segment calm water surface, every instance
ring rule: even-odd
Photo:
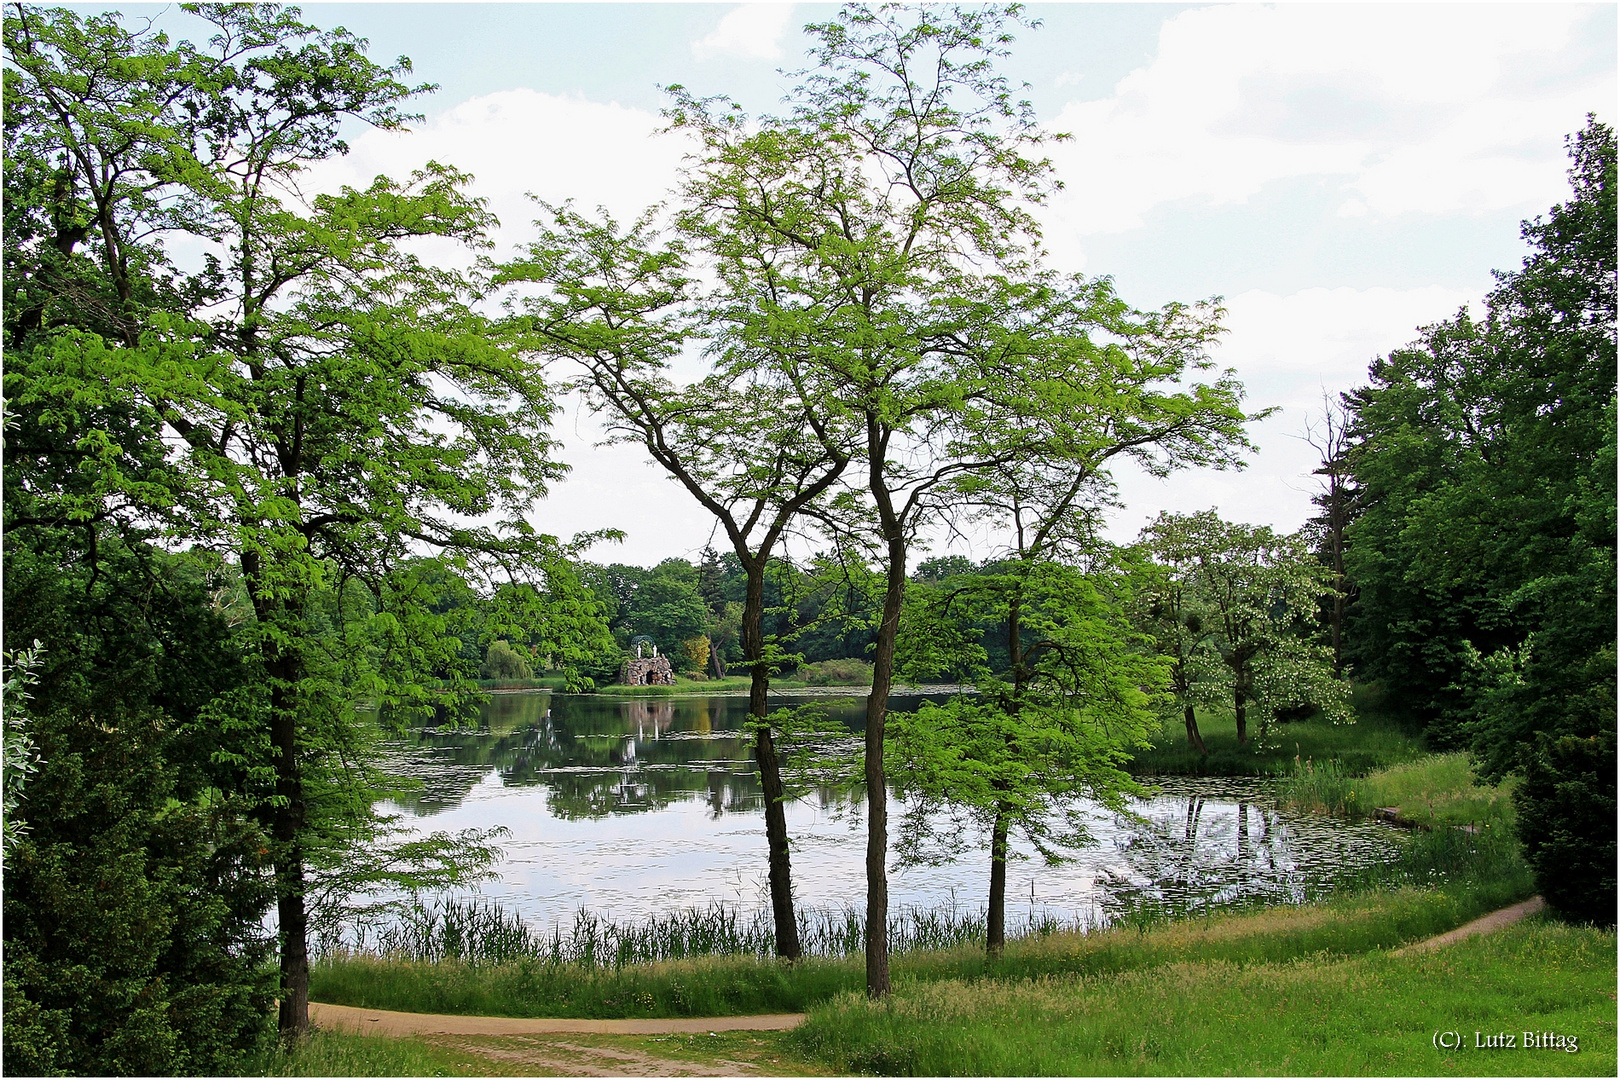
[[[747,910],[768,906],[762,798],[745,736],[746,698],[740,695],[633,700],[526,692],[493,697],[478,731],[426,729],[388,747],[392,766],[424,784],[409,801],[388,806],[422,830],[506,827],[499,879],[480,890],[538,926],[567,925],[582,907],[621,922],[718,901]],[[1296,901],[1344,870],[1389,859],[1396,847],[1387,826],[1339,821],[1278,810],[1264,779],[1149,778],[1158,794],[1133,803],[1131,817],[1080,803],[1093,842],[1061,865],[1049,866],[1026,844],[1016,845],[1008,879],[1009,922],[1040,912],[1071,920],[1099,922],[1133,895],[1199,903],[1249,896]],[[828,909],[864,904],[865,796],[861,787],[820,787],[787,805],[796,899],[803,906]],[[988,890],[988,840],[969,829],[965,851],[937,865],[890,866],[892,907],[977,909]],[[864,724],[864,695],[824,697],[828,713],[857,733]],[[904,804],[890,791],[891,848]],[[896,696],[893,709],[914,709],[921,698]]]

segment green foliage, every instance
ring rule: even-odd
[[[1438,746],[1468,747],[1489,777],[1536,774],[1536,782],[1519,788],[1519,821],[1545,890],[1560,892],[1582,912],[1613,909],[1614,770],[1592,769],[1615,733],[1615,599],[1616,279],[1615,144],[1612,130],[1592,118],[1570,141],[1572,198],[1521,228],[1532,252],[1515,272],[1499,272],[1482,320],[1466,313],[1422,330],[1418,340],[1372,365],[1370,385],[1348,396],[1354,417],[1348,462],[1357,487],[1346,567],[1360,594],[1350,613],[1352,656],[1363,677],[1377,677]],[[1563,790],[1555,770],[1573,770]],[[1576,900],[1606,891],[1607,901]]]
[[[494,220],[457,171],[431,162],[407,179],[301,198],[301,171],[346,149],[338,130],[350,120],[389,130],[404,126],[408,60],[387,68],[367,60],[362,39],[300,23],[296,8],[202,5],[189,12],[220,31],[203,46],[121,26],[117,18],[17,7],[5,16],[6,273],[5,392],[18,423],[7,431],[6,527],[138,525],[162,533],[164,544],[202,543],[234,566],[238,624],[257,652],[252,688],[215,709],[221,726],[256,747],[220,746],[217,762],[274,772],[275,798],[258,804],[269,820],[283,945],[285,1025],[300,1030],[307,868],[313,894],[343,878],[342,843],[375,839],[365,732],[353,706],[358,698],[400,712],[465,707],[470,689],[464,621],[432,575],[414,564],[422,544],[457,552],[454,569],[493,591],[496,578],[550,577],[567,553],[556,539],[534,536],[522,514],[560,469],[547,458],[550,397],[535,365],[472,307],[486,290],[470,276],[422,262],[412,244],[431,237],[480,249]],[[593,628],[583,589],[560,601],[555,637],[565,643]],[[203,244],[202,268],[185,271],[167,262],[164,244]],[[456,846],[406,844],[393,850],[440,859]]]
[[[1180,706],[1232,704],[1240,742],[1246,741],[1246,715],[1251,704],[1259,720],[1259,742],[1263,745],[1274,737],[1272,725],[1281,715],[1299,709],[1317,710],[1335,723],[1353,723],[1348,684],[1334,677],[1331,651],[1314,640],[1311,629],[1320,599],[1334,591],[1330,572],[1311,555],[1302,536],[1279,536],[1267,528],[1225,523],[1213,510],[1193,515],[1163,514],[1142,533],[1141,543],[1147,556],[1136,591],[1139,618],[1171,662]]]
[[[3,693],[4,757],[3,851],[8,854],[14,844],[27,830],[26,823],[15,819],[23,798],[28,779],[38,768],[37,752],[29,733],[29,721],[26,703],[30,696],[28,688],[36,682],[40,644],[36,639],[31,648],[4,655],[4,689]]]
[[[922,605],[931,613],[907,628],[908,643],[920,638],[949,642],[952,635],[943,623],[1005,625],[1011,613],[1018,623],[1016,670],[992,676],[981,669],[977,695],[954,697],[942,705],[925,703],[912,714],[896,714],[891,721],[892,776],[911,801],[899,848],[905,857],[921,857],[930,840],[925,823],[940,801],[967,809],[987,828],[1015,829],[1027,836],[1048,860],[1060,858],[1058,848],[1083,844],[1088,838],[1080,822],[1061,813],[1076,795],[1122,810],[1126,795],[1140,790],[1123,769],[1132,750],[1146,745],[1157,724],[1152,694],[1166,682],[1162,663],[1142,650],[1119,612],[1080,571],[1051,562],[1007,566],[1007,573],[954,579]],[[927,651],[910,658],[915,665],[928,665]],[[955,636],[978,638],[977,630],[957,631]]]
[[[220,1074],[234,1072],[271,1037],[272,946],[258,922],[269,899],[266,836],[245,818],[243,803],[214,789],[188,789],[171,758],[182,735],[163,713],[114,708],[93,715],[64,710],[39,715],[36,729],[44,760],[30,787],[29,833],[13,848],[6,871],[5,1070],[15,1074]]]
[[[1611,927],[1615,924],[1616,854],[1614,826],[1616,757],[1614,734],[1606,732],[1584,739],[1568,735],[1552,737],[1542,733],[1526,751],[1515,796],[1526,861],[1535,869],[1538,886],[1550,904],[1574,919]]]
[[[513,649],[506,640],[495,640],[487,649],[484,661],[479,673],[482,679],[507,680],[528,679],[532,677],[533,671],[527,660]]]
[[[809,686],[869,686],[872,678],[872,664],[868,661],[851,658],[826,660],[800,665],[795,676]]]

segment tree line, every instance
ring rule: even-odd
[[[1060,812],[1074,794],[1116,805],[1136,789],[1123,766],[1172,707],[1199,749],[1198,708],[1231,710],[1240,739],[1311,709],[1347,720],[1345,668],[1407,694],[1414,650],[1444,648],[1459,674],[1413,706],[1438,741],[1465,732],[1491,769],[1523,771],[1525,798],[1579,776],[1602,799],[1602,754],[1613,756],[1613,682],[1602,682],[1603,571],[1613,595],[1613,242],[1606,297],[1569,288],[1570,264],[1602,266],[1600,211],[1560,209],[1526,234],[1555,256],[1502,280],[1487,327],[1448,323],[1355,396],[1347,450],[1324,467],[1344,484],[1310,536],[1282,536],[1204,515],[1165,515],[1123,550],[1097,538],[1119,461],[1153,471],[1240,466],[1248,446],[1242,386],[1208,359],[1222,316],[1216,303],[1129,307],[1110,282],[1047,269],[1032,209],[1056,184],[1032,111],[995,67],[1026,18],[1017,7],[963,11],[847,8],[822,25],[781,114],[747,117],[731,102],[671,86],[666,121],[700,147],[662,206],[628,223],[541,203],[533,241],[504,263],[484,257],[494,220],[452,167],[305,198],[302,170],[344,151],[342,124],[406,127],[410,64],[376,65],[354,35],[306,25],[295,8],[198,5],[206,47],[102,17],[17,6],[5,16],[5,588],[7,672],[7,1070],[218,1073],[261,1042],[272,997],[286,1038],[308,1031],[308,942],[377,886],[442,887],[488,871],[492,836],[401,837],[373,803],[392,781],[369,763],[379,729],[354,704],[467,716],[480,678],[545,665],[587,690],[645,635],[691,672],[747,671],[779,954],[797,958],[783,754],[800,747],[806,718],[767,709],[771,677],[810,659],[861,658],[873,665],[860,772],[867,799],[867,991],[888,993],[888,785],[971,809],[990,837],[991,951],[1001,948],[1008,835],[1020,830],[1046,851],[1084,838]],[[535,532],[524,516],[563,471],[546,432],[562,391],[578,390],[615,439],[638,445],[714,519],[717,551],[644,569],[586,559],[609,532],[563,539]],[[1412,562],[1387,544],[1423,532],[1399,515],[1489,508],[1501,460],[1515,462],[1498,519],[1546,542],[1533,556],[1482,523],[1454,561]],[[1470,401],[1418,370],[1479,370],[1464,341],[1495,365],[1478,404],[1438,420],[1420,392]],[[1581,137],[1576,200],[1612,198],[1613,137],[1595,126]],[[896,679],[972,682],[979,693],[889,721]],[[1006,545],[985,563],[922,554],[939,526],[986,528]],[[1548,874],[1577,856],[1585,818],[1534,851]],[[424,262],[417,241],[460,243],[468,270]],[[1549,703],[1578,676],[1587,704],[1577,723]],[[1431,565],[1450,608],[1400,575]],[[1466,553],[1520,574],[1482,587]],[[679,382],[671,364],[699,349],[702,375]],[[898,831],[901,854],[922,841],[910,812]],[[822,553],[795,566],[788,542]]]
[[[1372,363],[1367,384],[1330,403],[1318,433],[1325,481],[1314,526],[1323,562],[1334,570],[1336,589],[1324,614],[1342,661],[1361,679],[1381,682],[1388,701],[1438,748],[1468,749],[1487,778],[1515,777],[1520,836],[1547,901],[1579,917],[1613,924],[1615,909],[1615,719],[1616,155],[1613,129],[1591,117],[1569,140],[1571,198],[1521,227],[1530,252],[1517,270],[1501,271],[1479,317],[1466,311],[1420,330],[1417,339]]]

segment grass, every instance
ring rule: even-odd
[[[751,955],[766,959],[774,955],[774,928],[769,911],[760,910],[747,917],[722,904],[680,910],[638,922],[616,923],[581,910],[566,937],[558,926],[549,934],[533,931],[517,913],[478,899],[443,898],[426,902],[418,899],[393,922],[374,933],[349,938],[351,951],[431,962],[452,960],[483,964],[530,960],[556,965],[621,966],[709,955]],[[890,925],[891,948],[897,953],[984,940],[984,912],[903,909],[894,913]],[[864,913],[859,909],[814,910],[801,907],[797,910],[800,945],[807,956],[832,957],[852,955],[864,950]],[[1057,929],[1059,924],[1050,917],[1036,917],[1037,933]]]
[[[842,1072],[893,1075],[1200,1075],[1242,1074],[1422,1075],[1613,1075],[1616,1067],[1614,933],[1537,921],[1418,956],[1318,954],[1246,964],[1210,956],[1103,975],[1055,975],[1023,980],[899,982],[890,1001],[874,1004],[853,993],[814,1010],[806,1024],[783,1040],[789,1048]],[[1473,1049],[1474,1033],[1528,1030],[1574,1035],[1580,1052]],[[1434,1046],[1439,1031],[1457,1031],[1469,1048],[1447,1051]]]
[[[1394,808],[1401,818],[1430,829],[1464,825],[1504,829],[1512,828],[1514,818],[1511,781],[1492,786],[1478,783],[1466,753],[1436,754],[1383,769],[1361,777],[1351,775],[1335,761],[1315,762],[1308,760],[1295,762],[1293,772],[1279,789],[1279,800],[1300,809],[1351,816],[1369,816],[1378,808]]]
[[[683,675],[677,675],[675,684],[670,686],[634,686],[614,683],[598,685],[594,692],[599,695],[615,697],[656,697],[679,696],[747,691],[750,687],[751,679],[745,675],[726,676],[720,679],[693,679]],[[773,679],[772,687],[799,688],[804,684]]]
[[[499,1036],[492,1035],[460,1036],[439,1034],[408,1038],[321,1031],[291,1052],[277,1052],[250,1064],[247,1074],[271,1076],[419,1076],[668,1075],[820,1075],[830,1071],[785,1050],[781,1032],[739,1032],[651,1035],[614,1035],[570,1033]]]
[[[1166,716],[1152,749],[1137,752],[1129,769],[1137,775],[1203,775],[1207,776],[1288,775],[1296,758],[1336,762],[1349,774],[1362,774],[1419,758],[1426,753],[1421,739],[1379,708],[1375,688],[1356,686],[1353,701],[1358,719],[1355,724],[1335,725],[1319,718],[1273,725],[1267,745],[1259,745],[1257,725],[1250,723],[1250,743],[1238,744],[1232,712],[1200,709],[1197,722],[1208,754],[1201,755],[1189,745],[1181,715]]]
[[[244,1069],[244,1075],[281,1076],[353,1077],[477,1076],[490,1075],[487,1063],[475,1054],[418,1038],[384,1038],[320,1030],[290,1050],[278,1047]]]
[[[892,998],[873,1005],[854,987],[810,1009],[808,1023],[796,1031],[687,1036],[564,1036],[528,1039],[431,1037],[398,1040],[324,1033],[252,1070],[264,1075],[512,1075],[581,1072],[579,1065],[651,1059],[658,1075],[693,1066],[733,1074],[742,1060],[766,1074],[995,1075],[1613,1075],[1616,1069],[1614,933],[1535,919],[1431,953],[1395,957],[1376,947],[1347,955],[1327,949],[1266,956],[1307,946],[1347,920],[1358,925],[1358,947],[1377,934],[1379,915],[1422,907],[1414,889],[1344,904],[1215,917],[1147,930],[1109,931],[1116,948],[1139,950],[1129,966],[1017,976],[933,978],[897,964]],[[1547,1049],[1475,1049],[1475,1036],[1527,1030],[1574,1037],[1578,1053]],[[1434,1045],[1439,1032],[1456,1032],[1464,1047],[1445,1050]],[[1060,941],[1045,941],[1044,950],[1063,952]]]

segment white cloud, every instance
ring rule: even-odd
[[[697,59],[704,60],[719,56],[731,56],[746,59],[777,59],[782,56],[781,39],[788,28],[793,6],[787,3],[743,3],[725,15],[714,30],[705,37],[692,43],[692,52]]]
[[[1365,384],[1371,361],[1416,339],[1418,328],[1450,317],[1466,303],[1477,313],[1484,293],[1431,286],[1411,289],[1310,288],[1286,296],[1254,289],[1228,301],[1227,335],[1213,356],[1219,365],[1235,369],[1249,393],[1245,405],[1253,411],[1276,406],[1276,414],[1250,427],[1250,439],[1261,448],[1242,471],[1187,470],[1162,481],[1123,467],[1117,474],[1126,508],[1112,522],[1108,535],[1119,542],[1131,539],[1159,511],[1191,512],[1216,507],[1229,519],[1295,530],[1315,512],[1309,500],[1315,488],[1316,453],[1299,436],[1321,411],[1323,392],[1333,395]]]
[[[1188,11],[1164,23],[1155,61],[1123,78],[1106,99],[1069,103],[1049,127],[1074,134],[1074,141],[1055,147],[1051,156],[1068,188],[1053,201],[1053,226],[1074,234],[1113,233],[1137,227],[1154,207],[1185,201],[1206,205],[1242,203],[1275,181],[1314,176],[1339,178],[1345,199],[1343,212],[1381,215],[1539,209],[1560,192],[1565,167],[1562,136],[1581,127],[1586,111],[1609,108],[1616,96],[1613,68],[1589,73],[1570,60],[1591,8],[1545,5],[1336,5],[1225,6]]]
[[[557,203],[572,197],[584,212],[601,205],[621,221],[633,218],[668,195],[690,143],[684,136],[658,134],[662,119],[647,111],[517,88],[470,99],[408,135],[372,130],[353,140],[348,156],[323,162],[310,175],[317,190],[333,190],[340,184],[365,185],[378,173],[401,178],[431,159],[473,175],[472,193],[485,198],[501,222],[497,255],[503,256],[531,236],[537,209],[526,193]]]

